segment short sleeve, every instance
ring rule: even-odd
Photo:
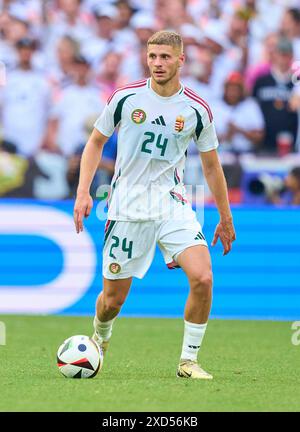
[[[114,117],[109,104],[106,104],[103,111],[94,124],[94,126],[99,132],[108,137],[110,137],[113,133],[115,128],[114,121]]]
[[[197,115],[197,124],[194,136],[193,136],[195,143],[197,147],[200,152],[205,152],[213,150],[217,148],[219,144],[217,136],[213,119],[210,119],[206,112],[201,121]],[[197,130],[198,127],[198,132]]]

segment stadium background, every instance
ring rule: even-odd
[[[299,203],[300,177],[298,172],[293,186],[282,188],[291,169],[300,166],[298,129],[299,93],[297,78],[300,38],[300,15],[297,2],[280,0],[173,1],[169,7],[166,1],[110,1],[106,0],[14,1],[2,0],[0,20],[1,101],[0,194],[0,313],[42,313],[93,314],[95,297],[101,288],[101,254],[104,222],[97,219],[95,209],[86,224],[86,232],[78,237],[73,228],[72,209],[82,148],[92,124],[112,91],[123,84],[148,75],[145,66],[145,42],[154,30],[169,28],[179,31],[184,38],[187,60],[181,79],[207,100],[212,108],[220,141],[219,153],[227,179],[237,233],[237,240],[230,255],[223,258],[220,245],[211,250],[214,272],[214,298],[212,316],[226,318],[298,319],[300,310],[299,277],[300,270],[299,221]],[[167,271],[158,252],[145,280],[136,280],[122,314],[129,316],[182,316],[187,284],[181,270]],[[93,186],[93,196],[98,185],[110,182],[116,153],[116,136],[108,143]],[[192,143],[187,160],[186,183],[192,185],[204,184],[198,155]],[[204,231],[209,242],[218,218],[206,185]],[[271,97],[266,101],[259,87],[271,91]],[[263,81],[267,75],[277,77],[273,83]]]
[[[300,227],[299,216],[300,192],[299,121],[300,103],[298,79],[300,54],[300,2],[289,0],[0,0],[0,309],[1,411],[283,411],[299,411]],[[200,356],[201,364],[215,376],[210,383],[174,379],[183,331],[182,314],[188,287],[182,270],[167,270],[159,252],[144,280],[134,280],[129,297],[115,326],[104,369],[94,380],[64,380],[58,371],[55,360],[58,346],[71,334],[91,334],[95,299],[101,288],[101,255],[105,222],[98,215],[103,212],[103,201],[95,199],[93,212],[85,222],[85,231],[79,235],[75,233],[72,215],[81,151],[93,124],[111,93],[120,86],[147,76],[145,42],[154,30],[174,29],[183,36],[187,61],[182,71],[182,82],[203,97],[211,105],[220,142],[219,153],[227,181],[237,235],[232,251],[223,258],[221,245],[211,248],[214,276],[214,291],[212,315]],[[193,186],[204,185],[205,213],[200,206],[198,215],[209,243],[219,217],[202,175],[199,157],[192,142],[187,159],[185,184]],[[116,138],[115,134],[107,144],[92,189],[93,198],[98,186],[110,183],[116,155]]]
[[[102,264],[101,255],[105,222],[98,221],[95,210],[86,223],[86,231],[79,236],[74,234],[72,215],[73,202],[39,203],[32,201],[5,201],[1,205],[0,217],[1,235],[0,261],[1,313],[35,314],[60,313],[74,315],[93,315],[96,297],[102,284]],[[300,303],[299,294],[299,246],[296,233],[299,229],[299,212],[295,209],[277,209],[262,207],[237,206],[233,210],[238,237],[232,251],[227,257],[223,257],[221,245],[211,249],[214,273],[214,293],[212,318],[266,319],[295,320],[299,318]],[[182,317],[188,287],[183,271],[167,269],[158,250],[152,265],[144,280],[135,279],[128,299],[121,312],[122,316],[169,317]],[[212,237],[218,214],[214,208],[210,207],[205,210],[205,232],[208,239]],[[20,225],[20,213],[23,219]]]

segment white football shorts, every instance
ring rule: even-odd
[[[195,215],[194,219],[184,220],[163,220],[139,222],[106,220],[103,254],[103,276],[108,279],[121,279],[132,277],[143,278],[150,266],[153,260],[157,243],[162,253],[164,260],[169,269],[173,269],[178,267],[176,260],[179,254],[189,247],[196,245],[207,245],[205,238],[202,232],[201,225],[197,220]]]

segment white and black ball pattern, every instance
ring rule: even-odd
[[[100,371],[103,363],[103,355],[97,344],[90,337],[83,335],[77,335],[66,339],[57,351],[57,364],[60,371],[65,377],[72,378],[92,378]]]

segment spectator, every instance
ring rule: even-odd
[[[298,128],[298,118],[297,113],[292,111],[289,105],[289,102],[292,96],[294,86],[292,79],[291,67],[293,59],[293,48],[291,43],[288,39],[282,38],[277,43],[273,64],[270,73],[258,78],[254,86],[253,95],[258,102],[262,110],[264,116],[266,127],[266,132],[264,145],[261,149],[265,152],[273,154],[277,153],[277,148],[280,137],[282,133],[289,133],[291,138],[291,148],[295,151],[295,145]]]
[[[130,26],[130,21],[136,11],[131,5],[131,3],[125,0],[119,0],[115,3],[118,10],[118,15],[116,25],[117,29],[116,36],[116,40],[117,46],[121,49],[125,50],[131,48],[132,41],[135,40],[135,35],[133,31]]]
[[[249,93],[251,94],[253,90],[254,85],[257,79],[262,76],[269,74],[271,71],[272,64],[274,63],[276,54],[276,47],[278,43],[279,37],[278,33],[269,33],[265,38],[263,44],[262,55],[260,59],[259,63],[250,65],[246,72],[246,86]]]
[[[81,52],[90,62],[95,70],[100,66],[105,55],[115,49],[115,42],[116,20],[118,16],[118,9],[111,5],[103,5],[100,4],[93,10],[96,21],[96,34],[85,41],[82,45]]]
[[[21,13],[17,10],[13,9],[9,9],[9,20],[10,18],[9,24],[6,30],[6,38],[14,45],[19,40],[25,37],[30,36],[30,23],[28,19],[27,14]]]
[[[48,74],[48,78],[53,90],[52,90],[54,101],[57,101],[61,94],[62,90],[68,86],[73,83],[74,65],[74,60],[79,51],[80,46],[77,41],[69,36],[64,36],[58,41],[56,49],[56,62],[50,70]]]
[[[187,70],[187,76],[183,80],[184,85],[191,88],[204,99],[210,104],[218,95],[216,89],[212,84],[212,77],[214,61],[213,53],[209,48],[204,46],[205,47],[194,47],[187,50],[188,55]]]
[[[67,35],[71,37],[81,44],[82,43],[93,35],[92,22],[81,9],[81,0],[59,0],[59,8],[56,14],[52,14],[48,19],[49,22],[46,34],[45,50],[48,58],[54,63],[56,57],[55,52],[58,40]]]
[[[83,56],[79,55],[75,58],[74,69],[74,83],[65,89],[62,93],[61,99],[55,105],[52,111],[45,140],[45,147],[51,151],[60,152],[67,157],[73,154],[78,145],[85,140],[85,136],[84,126],[87,118],[100,112],[103,106],[100,99],[99,93],[95,87],[91,83],[91,70],[90,65],[87,60]]]
[[[187,2],[187,10],[190,15],[194,18],[195,23],[197,23],[201,28],[205,28],[205,27],[210,20],[220,19],[222,14],[222,9],[225,2],[221,2],[218,0],[210,0],[194,1],[192,0]]]
[[[8,69],[16,67],[18,59],[15,47],[17,42],[21,39],[28,37],[30,37],[30,23],[26,20],[26,16],[14,13],[13,14],[8,7],[7,11],[3,10],[0,15],[0,27],[2,39],[1,37],[0,42],[0,58],[5,64]]]
[[[284,36],[292,41],[294,54],[295,59],[300,59],[300,8],[290,8],[285,11],[281,23],[280,31],[281,30],[283,36]]]
[[[248,46],[249,42],[248,38],[249,34],[249,23],[248,25],[249,18],[247,10],[239,9],[233,15],[230,20],[227,35],[229,43],[228,48],[226,53],[227,57],[233,59],[231,60],[239,64],[239,68],[242,72],[244,70],[247,64],[248,60]]]
[[[231,151],[238,154],[243,153],[256,151],[261,144],[264,134],[264,120],[260,109],[255,100],[246,96],[245,92],[244,79],[240,73],[234,72],[228,77],[225,84],[223,100],[213,106],[217,131],[222,150]]]
[[[250,11],[251,15],[249,22],[248,58],[248,62],[247,67],[257,64],[257,60],[261,60],[262,56],[262,49],[264,50],[266,46],[265,42],[268,35],[277,34],[279,33],[280,23],[284,14],[285,8],[292,1],[272,0],[265,0],[261,1],[255,0],[251,0],[255,7]]]
[[[181,34],[183,40],[184,48],[185,46],[185,51],[189,49],[190,46],[194,47],[196,46],[197,47],[202,43],[203,39],[203,32],[196,26],[192,24],[187,23],[182,25],[181,25],[179,33]]]
[[[139,13],[134,14],[130,21],[130,26],[135,30],[136,41],[137,45],[147,45],[147,41],[156,30],[157,26],[154,16],[149,15],[149,13],[141,12],[137,12]]]
[[[274,204],[296,205],[300,206],[300,167],[294,167],[285,177],[281,182],[276,182],[270,178],[268,182],[261,182],[261,188],[264,192],[267,197],[268,201]]]
[[[26,38],[18,41],[17,44],[18,65],[16,69],[7,74],[7,85],[3,88],[2,99],[2,118],[4,139],[11,142],[16,145],[19,153],[28,156],[34,155],[40,148],[47,123],[47,118],[49,113],[51,97],[49,85],[43,75],[32,68],[32,58],[35,48],[35,42],[31,39]]]
[[[207,25],[204,31],[204,37],[203,44],[212,51],[214,58],[214,65],[211,79],[212,85],[219,97],[222,93],[225,80],[230,73],[236,70],[241,70],[242,66],[242,51],[239,47],[235,48],[229,40],[225,25],[221,21],[211,20]]]
[[[216,58],[221,55],[225,53],[229,43],[226,34],[226,27],[222,21],[214,20],[210,20],[207,24],[204,30],[203,36],[205,45],[210,49]]]
[[[154,17],[144,12],[140,12],[135,14],[134,15],[129,23],[134,31],[130,49],[125,51],[123,54],[123,60],[120,72],[124,77],[123,84],[141,79],[145,76],[149,77],[149,70],[147,64],[147,39],[155,32],[156,24]]]
[[[119,31],[123,31],[123,29],[126,33],[127,31],[130,26],[130,21],[133,15],[136,11],[133,7],[132,7],[130,2],[126,0],[118,0],[116,3],[117,9],[118,7],[118,12],[117,27]]]
[[[177,30],[183,38],[187,60],[182,72],[182,84],[192,88],[211,105],[221,140],[221,151],[227,149],[237,154],[225,152],[221,155],[223,165],[226,157],[239,159],[238,153],[258,151],[273,154],[284,155],[290,146],[296,151],[300,151],[300,130],[297,125],[300,112],[299,62],[300,58],[300,15],[299,2],[292,0],[169,0],[46,0],[0,0],[0,79],[2,127],[5,139],[13,142],[19,153],[43,165],[52,158],[52,174],[39,180],[39,197],[45,197],[54,184],[53,173],[57,174],[56,163],[66,164],[69,157],[80,160],[80,149],[85,139],[84,126],[87,116],[98,114],[108,97],[115,89],[131,82],[148,77],[146,40],[154,31],[166,28]],[[235,71],[245,74],[247,91],[255,97],[261,108],[260,114],[253,99],[246,97],[241,76],[226,81],[228,76]],[[29,47],[16,47],[16,43],[24,39],[33,39],[40,42]],[[50,155],[39,151],[41,144],[46,149],[61,153]],[[264,143],[260,143],[264,121],[266,125],[266,138]],[[26,67],[22,59],[30,57],[30,67]],[[191,145],[188,152],[192,154],[197,149]],[[193,168],[198,171],[198,155]],[[7,86],[3,86],[6,72]],[[289,45],[293,48],[295,63]],[[79,61],[78,52],[84,57]],[[104,155],[110,146],[105,146]]]
[[[104,104],[105,104],[110,95],[119,87],[128,83],[128,81],[121,82],[120,77],[121,77],[120,70],[122,63],[122,54],[115,52],[108,52],[104,57],[100,67],[100,72],[96,78],[96,82],[99,86],[101,91],[101,97]]]
[[[185,6],[185,2],[181,0],[172,0],[172,7],[170,7],[170,2],[167,0],[157,0],[156,5],[156,16],[159,23],[160,28],[172,29],[176,31],[180,31],[180,26],[186,23],[193,23],[192,17],[189,14]]]
[[[217,87],[219,92],[223,89],[224,83],[229,74],[234,71],[243,71],[247,63],[247,56],[248,52],[247,48],[248,36],[248,20],[237,10],[230,19],[227,29],[223,21],[210,21],[204,32],[209,46],[217,56],[214,62],[213,82],[214,87]]]

